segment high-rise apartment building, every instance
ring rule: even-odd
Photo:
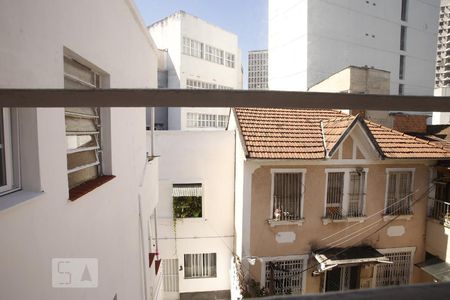
[[[332,0],[289,0],[283,1],[269,0],[269,49],[269,85],[271,89],[304,91],[333,74],[349,66],[366,67],[385,70],[391,73],[390,86],[390,94],[433,95],[437,31],[439,11],[439,0],[374,0],[366,1],[352,0],[348,1]]]
[[[437,46],[436,69],[436,74],[435,85],[437,88],[444,87],[450,87],[450,21],[450,0],[441,0],[441,5],[440,10],[438,32]]]
[[[253,51],[249,51],[248,58],[248,89],[255,90],[255,89],[259,90],[263,90],[268,89],[268,50],[255,50]]]
[[[164,80],[159,79],[159,88],[184,89],[242,89],[241,53],[238,47],[238,36],[226,31],[201,19],[182,11],[180,11],[151,25],[148,29],[159,50],[165,50],[165,54],[160,52],[159,59],[164,61],[158,64],[159,68],[158,73]],[[156,128],[174,130],[224,129],[228,123],[229,108],[204,108],[172,107],[158,109],[156,113]]]

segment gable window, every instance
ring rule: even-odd
[[[385,213],[388,215],[408,215],[412,214],[412,206],[413,196],[412,192],[413,184],[413,169],[387,169],[387,183],[386,202]]]
[[[217,277],[216,253],[203,253],[199,254],[184,254],[184,274],[186,279],[199,278],[208,278]]]
[[[67,150],[67,158],[68,180],[69,190],[86,182],[97,178],[102,175],[102,169],[100,120],[100,108],[94,107],[71,107],[65,109],[66,140]],[[67,89],[91,89],[100,88],[100,75],[88,67],[71,58],[64,57],[64,87]]]
[[[173,212],[175,218],[201,218],[203,214],[202,211],[202,196],[203,198],[202,183],[190,183],[188,184],[173,184],[172,197],[173,195]]]
[[[286,169],[284,170],[272,170],[272,214],[271,218],[274,220],[301,220],[303,216],[303,190],[304,192],[303,176],[304,170],[292,170]]]
[[[307,255],[301,255],[299,256],[288,257],[270,258],[264,259],[263,273],[261,285],[268,291],[276,295],[293,294],[302,294],[304,287],[307,273],[303,271],[307,268]]]
[[[19,159],[18,155],[17,128],[17,119],[16,110],[5,108],[0,108],[0,194],[7,193],[19,189],[19,182],[18,178],[19,174],[19,168],[18,163]]]
[[[364,215],[365,197],[366,178],[367,170],[360,168],[355,169],[331,170],[326,170],[327,174],[326,199],[325,212],[325,218],[336,220],[352,217],[361,217]]]

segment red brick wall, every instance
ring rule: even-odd
[[[420,115],[400,115],[400,114],[394,116],[394,124],[393,129],[396,130],[403,132],[405,132],[426,133],[427,129],[427,120],[428,116]]]

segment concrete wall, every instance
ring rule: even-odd
[[[404,84],[404,93],[415,95],[432,95],[434,82],[437,30],[439,11],[439,0],[421,1],[409,1],[407,22],[400,21],[401,1],[380,0],[370,1],[341,1],[337,0],[327,1],[313,1],[301,0],[283,1],[269,0],[269,89],[305,90],[338,71],[351,65],[358,66],[366,66],[389,71],[391,75],[391,94],[397,94],[399,83]],[[406,51],[400,51],[400,25],[407,25]],[[399,66],[400,54],[406,55],[405,76],[404,80],[399,80]]]
[[[433,112],[432,119],[432,123],[433,125],[444,124],[450,124],[450,112]],[[434,96],[450,96],[450,88],[448,87],[444,87],[442,88],[438,88],[434,90]]]
[[[428,219],[427,224],[426,234],[427,238],[426,243],[426,251],[436,256],[445,261],[450,263],[450,242],[449,238],[450,232],[450,228],[444,226],[437,221],[432,219]]]
[[[160,156],[160,202],[158,207],[161,248],[165,259],[178,258],[180,267],[184,265],[184,254],[207,253],[217,253],[217,278],[185,279],[183,270],[179,274],[179,281],[180,293],[210,291],[229,290],[230,286],[229,271],[229,264],[232,256],[234,236],[234,133],[226,131],[204,132],[182,131],[157,131],[155,135],[156,154]],[[203,214],[201,218],[178,219],[174,225],[173,221],[172,202],[172,185],[176,183],[202,183],[203,193]]]
[[[144,299],[143,269],[147,272],[147,280],[154,269],[143,268],[149,264],[143,259],[149,248],[146,243],[141,254],[141,238],[148,236],[147,230],[140,232],[138,201],[142,199],[142,213],[145,223],[157,201],[156,177],[151,173],[157,171],[157,160],[146,164],[145,108],[119,108],[103,109],[108,117],[104,121],[106,133],[105,155],[109,157],[104,169],[117,177],[74,202],[68,201],[68,189],[64,108],[38,108],[34,109],[20,109],[22,179],[23,190],[1,197],[1,203],[21,203],[0,211],[0,233],[2,248],[0,255],[0,287],[2,299],[113,299],[116,293],[119,299]],[[124,0],[68,1],[10,1],[1,5],[0,16],[1,39],[0,52],[0,88],[64,88],[63,61],[65,48],[104,72],[111,88],[156,88],[156,58],[153,45],[132,3]],[[99,263],[99,287],[90,289],[70,289],[52,288],[51,258],[97,258]],[[154,283],[147,282],[149,294]]]

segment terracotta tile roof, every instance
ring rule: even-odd
[[[372,137],[376,147],[380,150],[380,154],[386,158],[399,159],[411,158],[420,159],[441,159],[450,158],[450,152],[428,142],[359,118],[347,115],[334,110],[288,109],[260,108],[236,108],[235,112],[248,154],[248,158],[269,159],[324,159],[326,155],[336,144],[351,125],[357,122],[362,122],[363,127],[368,130],[367,134]]]

